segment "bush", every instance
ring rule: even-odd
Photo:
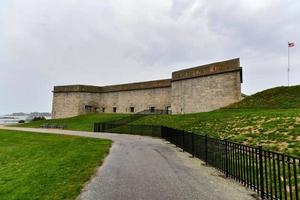
[[[37,121],[46,120],[46,118],[42,116],[41,117],[39,116],[40,117],[35,117],[30,121]]]
[[[19,120],[18,123],[25,123],[25,121],[23,120]]]

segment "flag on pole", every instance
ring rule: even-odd
[[[294,42],[288,42],[288,87],[290,84],[290,48],[295,46]]]
[[[296,45],[292,42],[288,42],[288,47],[294,47]]]

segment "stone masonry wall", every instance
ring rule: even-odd
[[[166,88],[160,88],[141,90],[125,91],[115,92],[103,93],[101,94],[100,109],[105,108],[105,112],[113,112],[113,107],[117,107],[117,112],[126,113],[130,113],[130,107],[134,107],[134,112],[137,112],[149,109],[149,107],[155,107],[155,109],[164,109],[168,106],[171,106],[171,88],[170,87]]]
[[[201,112],[205,112],[214,110],[223,107],[240,100],[241,96],[240,72],[238,71],[236,72],[230,72],[222,74],[218,74],[210,76],[201,77],[190,79],[185,79],[177,81],[172,82],[172,92],[171,94],[172,104],[171,106],[173,114],[186,113]]]
[[[153,106],[156,109],[164,109],[168,106],[171,106],[171,87],[166,87],[164,88],[160,88],[140,90],[124,91],[115,92],[99,93],[77,92],[66,92],[54,93],[53,100],[52,118],[62,118],[75,116],[87,113],[84,106],[88,105],[93,107],[93,109],[96,108],[95,112],[102,112],[102,108],[105,108],[106,113],[113,113],[113,107],[117,107],[117,112],[126,113],[130,113],[130,107],[134,107],[134,112],[142,111],[148,109]]]
[[[54,93],[53,97],[52,114],[52,118],[62,118],[71,117],[86,113],[84,107],[84,105],[96,105],[100,100],[100,94],[96,93],[89,93],[67,92],[65,93]]]
[[[52,118],[62,118],[75,116],[91,112],[101,112],[112,113],[115,106],[117,113],[130,113],[130,107],[134,107],[134,113],[154,107],[157,109],[164,109],[171,106],[172,114],[203,112],[214,110],[228,105],[241,100],[241,95],[242,69],[238,58],[180,70],[172,73],[172,79],[167,79],[117,85],[99,87],[99,86],[78,85],[58,86],[54,86],[53,99]]]
[[[78,94],[76,93],[53,93],[52,110],[52,118],[61,118],[65,117],[74,116],[78,114],[78,97],[77,99]]]

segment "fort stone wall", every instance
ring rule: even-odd
[[[164,109],[171,106],[171,87],[167,87],[165,88],[159,88],[151,89],[137,90],[127,91],[113,92],[105,93],[101,94],[100,112],[102,112],[102,108],[104,108],[104,111],[110,113],[114,112],[113,108],[115,107],[117,112],[126,113],[130,113],[132,108],[134,109],[133,112],[139,112],[151,108],[149,107],[153,107],[156,109]]]
[[[100,113],[111,113],[115,112],[122,113],[136,113],[153,107],[156,109],[166,109],[167,107],[171,107],[171,79],[163,79],[165,80],[160,80],[144,82],[101,87],[80,85],[62,86],[55,86],[53,93],[53,99],[52,118],[60,118],[76,116],[78,115],[97,112]]]
[[[62,118],[75,116],[88,113],[100,112],[109,113],[115,112],[120,113],[136,113],[150,108],[159,109],[171,109],[173,114],[203,112],[214,110],[223,107],[240,100],[241,96],[242,68],[238,59],[224,61],[177,71],[172,73],[172,78],[160,80],[126,84],[107,86],[102,87],[82,85],[54,86],[53,95],[52,118]]]
[[[227,61],[214,63],[198,67],[173,72],[172,77],[172,90],[171,95],[172,103],[171,107],[174,114],[184,113],[203,112],[211,111],[223,107],[241,100],[241,83],[242,81],[240,64],[238,59],[237,59]]]
[[[239,101],[241,97],[241,90],[239,82],[240,82],[240,74],[232,72],[231,73],[221,74],[217,75],[198,78],[189,79],[181,81],[176,81],[172,83],[172,104],[171,106],[173,114],[180,114],[198,112],[205,112],[210,111],[226,106],[235,102]]]
[[[53,118],[62,118],[71,117],[87,113],[86,108],[85,110],[85,105],[92,105],[96,106],[100,100],[100,94],[95,93],[77,92],[66,92],[64,93],[61,92],[57,93],[53,93],[52,117]]]

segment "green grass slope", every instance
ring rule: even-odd
[[[266,149],[297,156],[300,156],[300,109],[285,109],[273,110],[267,109],[269,110],[222,110],[211,112],[181,115],[148,116],[134,122],[133,124],[156,125],[162,125],[192,132],[203,135],[207,134],[211,137],[222,139],[226,138],[232,141],[256,147],[256,146],[261,145]]]
[[[292,155],[300,156],[300,86],[293,86],[291,87],[280,87],[269,89],[247,97],[242,101],[225,108],[211,112],[180,115],[169,115],[147,116],[133,122],[132,124],[157,125],[163,125],[200,134],[207,134],[212,137],[223,139],[227,138],[229,140],[253,146],[261,145],[265,148],[271,150]],[[93,123],[109,121],[129,116],[125,114],[94,114],[65,119],[53,120],[49,122],[66,123],[71,130],[79,130],[92,131]],[[39,127],[40,124],[46,121],[26,124],[21,126],[32,127]]]
[[[243,100],[227,107],[211,112],[200,113],[181,115],[159,116],[148,116],[133,123],[138,124],[143,124],[162,125],[193,132],[204,135],[205,134],[215,138],[224,139],[226,138],[232,141],[252,146],[262,145],[266,149],[300,157],[300,86],[293,86],[291,87],[279,87],[268,89],[247,97]]]
[[[84,184],[88,181],[109,151],[112,141],[99,139],[70,136],[43,134],[14,131],[0,130],[0,199],[6,200],[19,199],[28,199],[32,200],[39,199],[51,200],[74,199],[78,196]]]
[[[296,86],[286,87],[279,87],[268,89],[247,97],[241,101],[237,103],[231,105],[225,108],[226,110],[226,108],[231,109],[229,108],[248,109],[281,109],[300,108],[300,85]]]
[[[129,114],[118,114],[114,113],[110,114],[109,113],[107,114],[95,114],[83,115],[69,118],[57,119],[44,120],[21,124],[15,125],[13,126],[25,127],[38,128],[43,124],[47,123],[52,124],[64,124],[66,125],[68,130],[92,131],[93,131],[93,124],[96,122],[105,122],[122,119],[123,118],[129,116]]]

